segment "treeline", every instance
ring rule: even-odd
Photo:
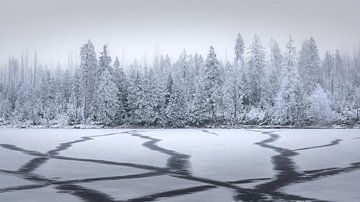
[[[276,41],[272,40],[267,52],[256,34],[251,44],[245,45],[242,36],[238,34],[234,47],[235,57],[231,62],[227,60],[222,62],[217,58],[214,48],[210,47],[208,55],[204,58],[200,55],[183,52],[174,62],[166,55],[156,56],[153,63],[141,65],[135,61],[132,65],[123,66],[117,57],[111,58],[105,45],[98,58],[91,40],[82,46],[79,65],[70,64],[68,68],[49,69],[38,61],[36,55],[30,63],[27,55],[22,56],[20,60],[12,57],[4,67],[0,69],[0,124],[23,125],[58,125],[95,124],[113,126],[177,127],[194,126],[218,126],[222,125],[237,126],[248,124],[253,125],[277,125],[296,126],[341,124],[352,125],[359,122],[360,95],[360,52],[355,50],[353,55],[342,55],[339,51],[331,52],[327,51],[321,59],[317,45],[313,38],[304,41],[298,52],[291,37],[282,51]]]

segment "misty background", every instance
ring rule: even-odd
[[[237,33],[241,32],[247,46],[255,33],[260,36],[265,47],[268,47],[271,38],[277,39],[282,49],[290,33],[292,35],[298,48],[303,40],[312,36],[316,39],[322,53],[326,50],[340,49],[344,53],[351,53],[359,42],[360,30],[358,19],[360,19],[360,2],[356,0],[212,0],[205,1],[199,0],[105,0],[101,1],[91,0],[0,0],[0,63],[5,64],[9,56],[19,56],[23,50],[32,54],[36,48],[39,60],[52,66],[60,62],[66,65],[69,54],[77,56],[82,45],[89,39],[93,41],[97,52],[101,51],[102,45],[107,44],[111,55],[120,57],[130,64],[136,57],[140,62],[151,61],[155,54],[169,54],[171,58],[177,56],[185,49],[190,53],[196,52],[206,55],[210,45],[213,45],[219,57],[223,59],[227,56],[231,61],[233,57],[233,48]]]

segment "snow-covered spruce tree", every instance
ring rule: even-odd
[[[61,108],[64,113],[66,113],[68,108],[68,105],[70,101],[71,93],[73,84],[72,81],[72,76],[69,71],[70,70],[66,70],[63,76],[62,83],[59,85],[61,86],[59,90],[60,92],[60,96],[62,100],[61,101]]]
[[[175,64],[175,76],[174,80],[178,83],[186,99],[187,105],[191,103],[195,89],[194,88],[195,75],[193,73],[191,67],[191,57],[184,49],[183,51],[177,60]]]
[[[339,51],[336,51],[334,60],[334,87],[332,97],[334,101],[334,107],[336,112],[341,113],[345,110],[345,104],[347,101],[346,99],[348,96],[349,91],[351,87],[351,85],[348,86],[347,83],[350,82],[351,84],[351,77],[353,76],[349,76],[347,80],[345,70],[345,65]]]
[[[305,117],[305,107],[300,84],[298,72],[296,66],[296,50],[293,43],[291,36],[286,46],[286,50],[284,62],[284,69],[283,76],[281,82],[279,91],[276,96],[275,101],[274,110],[271,122],[274,124],[285,125],[296,125],[298,126],[304,123],[303,122]]]
[[[116,113],[118,109],[118,101],[119,103],[118,94],[118,90],[115,84],[112,80],[112,76],[109,70],[110,69],[105,69],[102,73],[96,91],[96,97],[94,103],[94,107],[92,117],[95,122],[106,125],[110,125],[113,124],[115,119]]]
[[[82,119],[85,124],[90,115],[92,114],[91,109],[93,109],[94,97],[95,89],[96,77],[97,63],[96,54],[92,42],[89,40],[87,43],[82,46],[80,53],[81,62],[80,63],[81,74],[82,88],[82,105],[83,109],[82,110],[82,114],[83,118]]]
[[[118,57],[116,57],[114,63],[113,74],[113,78],[114,82],[117,87],[118,91],[118,99],[119,99],[115,122],[120,125],[126,123],[127,116],[128,110],[128,103],[127,99],[128,93],[128,89],[127,79],[122,67],[121,68],[120,63]]]
[[[300,78],[302,83],[305,95],[310,95],[317,85],[321,83],[320,59],[317,46],[315,41],[312,37],[308,40],[305,40],[302,44],[298,60],[298,65]]]
[[[71,95],[69,101],[67,114],[68,116],[68,124],[72,125],[75,124],[80,124],[83,116],[82,115],[82,111],[83,107],[82,106],[83,102],[82,101],[83,95],[81,91],[82,87],[81,78],[81,73],[79,69],[75,71],[75,73],[72,84]]]
[[[249,53],[247,73],[249,90],[249,96],[248,94],[249,101],[251,106],[255,107],[259,107],[264,91],[265,85],[264,87],[265,67],[266,66],[265,59],[265,52],[264,48],[261,44],[261,42],[260,38],[256,35],[255,35],[252,43],[249,48]]]
[[[211,107],[209,101],[206,96],[204,86],[200,81],[197,85],[196,92],[194,97],[193,102],[189,111],[189,121],[191,125],[198,126],[203,126],[209,124],[211,120],[211,115],[212,115],[211,111]]]
[[[174,81],[172,78],[171,74],[169,74],[167,81],[166,87],[164,91],[164,95],[165,103],[164,101],[165,126],[172,127],[183,127],[186,125],[187,117],[187,112],[185,98],[181,90],[178,86],[174,85]]]
[[[159,84],[158,80],[156,78],[152,69],[148,70],[146,68],[145,72],[144,77],[142,84],[143,94],[143,101],[142,99],[143,109],[142,107],[145,123],[146,125],[151,126],[157,126],[162,124],[164,122],[160,119],[162,118],[161,113],[162,90],[158,84]]]
[[[136,63],[132,65],[132,69],[130,73],[129,79],[128,96],[128,115],[127,122],[132,125],[145,125],[145,121],[144,118],[145,116],[144,111],[145,105],[144,101],[143,84],[142,78],[139,71],[134,69],[138,67]]]
[[[204,78],[203,76],[201,87],[199,88],[200,92],[197,93],[196,103],[195,107],[195,111],[203,111],[205,120],[200,122],[209,123],[216,123],[216,118],[223,114],[223,100],[222,87],[223,83],[222,78],[222,73],[221,69],[220,64],[217,58],[213,47],[211,45],[209,52],[205,65]],[[204,102],[201,104],[202,99]]]
[[[332,96],[334,93],[334,81],[335,71],[334,73],[335,67],[335,61],[333,55],[328,52],[330,51],[326,51],[322,67],[322,73],[324,84],[323,84],[326,90],[330,92]]]
[[[1,115],[4,120],[8,123],[10,122],[11,123],[13,116],[13,112],[15,108],[16,96],[15,89],[10,88],[6,88],[2,94],[3,97],[0,99],[2,99],[1,106]]]
[[[243,56],[245,48],[244,42],[241,34],[239,33],[238,33],[235,44],[234,50],[235,56],[234,65],[243,68],[244,66],[244,56]]]
[[[226,63],[224,69],[224,82],[222,91],[224,95],[223,99],[225,111],[224,109],[224,117],[229,123],[233,125],[237,123],[241,114],[242,106],[242,97],[245,84],[243,79],[245,74],[244,61],[244,43],[241,34],[239,33],[235,42],[234,53],[235,55],[233,65],[229,64],[229,62],[225,61]]]
[[[307,110],[307,116],[312,120],[313,124],[318,125],[327,124],[332,122],[334,117],[333,110],[332,112],[331,106],[331,102],[327,94],[323,88],[318,84],[308,99],[309,106]]]
[[[15,104],[14,114],[14,118],[15,120],[21,122],[19,123],[24,123],[28,120],[30,116],[29,117],[30,112],[29,111],[30,109],[28,105],[27,105],[29,97],[28,97],[29,90],[28,92],[27,86],[22,83],[21,83],[18,88],[17,93],[17,98]]]
[[[107,47],[106,45],[103,46],[103,50],[104,51],[100,52],[99,62],[98,67],[96,73],[97,80],[98,82],[101,78],[102,74],[105,70],[108,70],[111,74],[113,71],[112,72],[111,62],[111,58],[108,54]]]
[[[283,63],[283,59],[280,48],[278,44],[275,40],[271,39],[270,58],[270,67],[267,73],[268,77],[268,79],[266,79],[267,86],[266,91],[266,95],[269,107],[273,107],[274,103],[275,96],[279,90],[283,71],[282,68]]]
[[[50,71],[46,71],[41,84],[40,87],[40,91],[41,107],[41,115],[44,120],[46,125],[49,125],[51,120],[54,120],[56,116],[57,112],[56,108],[55,97],[56,89],[55,91],[54,81],[52,77],[51,79]]]

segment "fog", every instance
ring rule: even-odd
[[[155,54],[165,53],[175,58],[184,48],[191,53],[195,52],[206,54],[210,45],[214,46],[217,53],[222,59],[226,56],[232,59],[234,42],[238,32],[242,33],[247,46],[251,41],[253,35],[257,34],[262,37],[263,45],[268,46],[271,38],[276,39],[282,46],[290,33],[295,40],[298,47],[305,38],[312,36],[316,39],[321,50],[332,50],[339,49],[344,52],[351,51],[359,41],[360,35],[360,28],[357,21],[360,17],[360,2],[356,0],[210,0],[206,1],[198,0],[106,0],[102,1],[90,0],[31,0],[1,0],[0,13],[0,63],[4,64],[9,56],[19,56],[21,52],[27,50],[31,53],[36,49],[41,60],[51,65],[60,62],[66,64],[69,53],[78,54],[81,45],[91,38],[99,52],[103,44],[109,45],[111,56],[118,56],[130,63],[135,57],[142,61],[150,61]]]

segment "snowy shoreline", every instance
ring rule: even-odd
[[[0,128],[6,128],[29,129],[137,129],[141,128],[146,129],[360,129],[360,124],[354,124],[353,126],[347,125],[326,125],[328,126],[320,125],[312,125],[297,127],[299,126],[290,126],[268,125],[244,125],[230,126],[226,125],[218,126],[198,126],[200,127],[193,126],[189,126],[178,128],[180,127],[166,127],[144,126],[128,126],[130,125],[122,126],[115,126],[113,127],[101,125],[82,125],[84,124],[76,125],[25,125],[27,126],[21,125],[13,125],[7,124],[9,125],[0,125]]]

